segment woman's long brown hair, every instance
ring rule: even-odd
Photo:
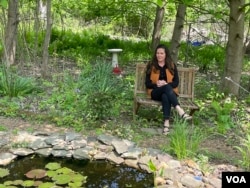
[[[158,61],[156,55],[158,49],[160,48],[164,49],[166,55],[165,64],[167,68],[171,73],[172,74],[174,74],[174,64],[172,59],[170,53],[169,49],[163,44],[159,44],[156,48],[154,54],[154,55],[151,62],[148,63],[147,68],[147,74],[148,72],[149,74],[154,66],[154,70],[158,71]]]

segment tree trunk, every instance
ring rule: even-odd
[[[173,33],[170,47],[170,51],[172,58],[175,64],[178,60],[178,54],[180,46],[180,42],[182,33],[184,26],[185,17],[186,9],[186,5],[184,4],[179,4],[178,7],[176,15],[176,19]]]
[[[34,23],[35,40],[34,43],[34,51],[33,62],[36,62],[37,58],[38,46],[38,35],[40,24],[39,18],[39,14],[40,0],[36,0],[36,7],[34,15],[35,18]]]
[[[229,31],[228,42],[226,48],[226,54],[225,63],[224,76],[222,80],[222,87],[223,91],[231,93],[235,95],[236,96],[238,96],[239,92],[239,87],[241,76],[243,60],[244,52],[244,20],[245,16],[244,9],[239,9],[244,5],[245,1],[246,0],[229,0],[230,13],[229,20]]]
[[[13,64],[15,63],[16,49],[17,38],[18,24],[18,0],[9,0],[8,3],[8,16],[7,25],[5,31],[4,44],[4,48],[3,61],[6,65],[8,67]]]
[[[155,50],[156,46],[160,43],[161,37],[161,32],[164,16],[165,10],[164,6],[160,7],[161,6],[157,6],[156,11],[156,15],[154,23],[154,27],[152,37],[152,42],[151,49],[154,50]]]
[[[49,59],[49,54],[48,50],[50,41],[51,33],[52,24],[51,11],[51,0],[47,0],[47,17],[46,22],[47,20],[46,29],[46,33],[43,46],[43,50],[42,63],[42,77],[45,78],[48,76],[47,70]]]

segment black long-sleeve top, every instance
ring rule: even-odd
[[[173,87],[171,88],[175,88],[177,87],[179,83],[179,79],[178,72],[176,65],[174,63],[174,74],[173,79],[171,83],[167,83],[169,84]],[[152,83],[152,80],[150,78],[150,72],[149,74],[147,70],[145,82],[146,86],[146,88],[151,89],[153,89],[157,87],[157,85]],[[167,81],[166,68],[167,68],[165,64],[163,67],[158,66],[158,67],[160,71],[159,80],[163,80]]]

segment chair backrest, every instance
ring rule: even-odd
[[[184,98],[188,98],[192,100],[194,99],[194,90],[195,74],[196,70],[195,68],[177,67],[179,76],[179,87],[178,85],[179,93],[179,97]],[[146,64],[145,64],[140,63],[136,64],[136,72],[134,95],[141,94],[145,94],[146,92],[145,82],[146,70]]]

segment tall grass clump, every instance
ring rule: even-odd
[[[110,62],[101,61],[97,61],[93,64],[90,64],[84,67],[79,79],[79,89],[82,96],[85,100],[85,104],[84,117],[88,119],[88,118],[95,119],[105,119],[118,116],[119,114],[121,104],[118,99],[123,92],[122,87],[123,89],[122,82],[122,78],[113,74],[112,71],[112,66]]]
[[[5,67],[4,67],[0,69],[0,95],[5,96],[7,96],[11,98],[13,97],[24,96],[30,94],[34,92],[39,92],[40,90],[38,86],[37,86],[35,82],[32,78],[22,77],[14,73],[9,69]]]
[[[186,158],[195,156],[197,154],[199,147],[199,145],[205,137],[204,133],[202,132],[200,128],[196,127],[189,128],[188,122],[180,120],[176,118],[174,121],[173,131],[169,133],[170,145],[170,152],[174,154],[179,159],[184,159]]]
[[[245,139],[242,139],[241,146],[235,146],[235,148],[239,151],[240,151],[242,158],[239,162],[241,166],[242,167],[247,170],[250,170],[250,135],[248,134],[247,134]]]

